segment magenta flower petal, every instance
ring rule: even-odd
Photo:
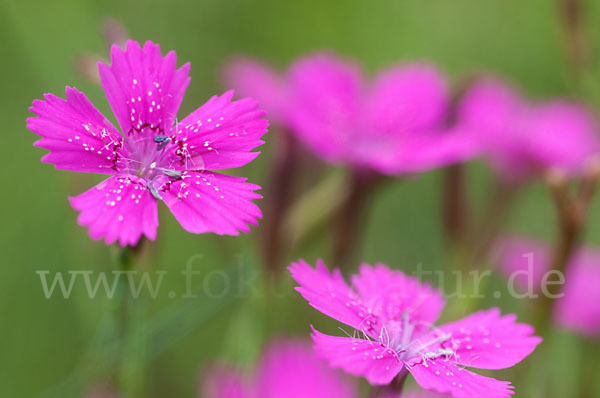
[[[563,290],[563,296],[557,300],[554,310],[554,315],[556,322],[565,328],[589,337],[596,337],[600,335],[600,252],[596,249],[586,249],[577,253],[571,261],[565,275],[565,284]]]
[[[329,398],[333,397],[346,398],[356,398],[355,386],[341,374],[329,368],[325,362],[317,359],[310,345],[304,342],[286,341],[277,341],[270,344],[258,367],[256,385],[256,397],[265,398]]]
[[[268,113],[270,120],[277,124],[284,124],[286,119],[286,104],[289,100],[287,92],[287,88],[282,78],[270,67],[256,60],[245,57],[235,57],[226,65],[224,76],[227,86],[235,88],[237,93],[243,96],[255,98]]]
[[[92,105],[84,94],[73,88],[66,87],[66,101],[49,93],[44,96],[45,100],[35,100],[30,110],[38,116],[27,118],[27,127],[34,132],[42,137],[34,145],[51,151],[42,158],[43,162],[52,163],[59,169],[83,172],[114,174],[123,166],[122,158],[129,156],[127,149],[123,147],[123,140],[121,135],[103,115]]]
[[[495,308],[489,310],[479,311],[457,321],[443,325],[433,331],[431,336],[426,336],[424,340],[433,339],[438,336],[446,334],[452,336],[451,340],[447,340],[432,348],[451,349],[456,363],[471,367],[490,369],[501,369],[513,366],[529,355],[541,341],[540,337],[533,336],[534,330],[530,325],[515,323],[516,318],[514,314],[502,316],[499,309]]]
[[[353,144],[353,136],[348,133],[356,128],[356,116],[359,112],[362,91],[361,72],[357,65],[340,60],[329,54],[318,54],[298,60],[291,68],[289,78],[290,90],[293,94],[291,113],[296,132],[305,144],[312,150],[327,161],[338,163],[345,161],[347,147]]]
[[[330,273],[322,260],[318,260],[315,270],[302,259],[288,267],[294,279],[300,286],[295,289],[317,310],[337,320],[355,328],[375,338],[379,335],[379,328],[376,316],[369,311],[360,298],[346,283],[338,269]]]
[[[143,234],[151,240],[155,240],[158,223],[157,203],[150,193],[144,180],[133,176],[113,176],[87,191],[75,197],[70,198],[71,206],[81,212],[77,220],[80,225],[89,227],[89,233],[92,239],[96,240],[104,237],[106,244],[110,244],[117,240],[121,246],[134,245]]]
[[[180,69],[176,69],[176,55],[172,50],[164,58],[161,54],[160,45],[147,41],[142,49],[138,43],[129,39],[125,52],[114,44],[111,50],[111,67],[99,62],[99,68],[102,84],[108,100],[123,132],[128,136],[135,132],[143,134],[154,134],[158,131],[164,134],[170,130],[190,80],[188,76],[189,68],[189,63],[184,65]]]
[[[365,116],[369,124],[378,135],[406,136],[414,132],[430,132],[438,130],[445,119],[448,105],[448,96],[445,80],[440,73],[434,66],[425,64],[410,64],[392,68],[383,72],[378,75],[370,92],[366,97],[365,104]]]
[[[419,282],[416,278],[407,276],[401,272],[392,270],[383,264],[376,264],[372,266],[362,263],[359,268],[359,273],[351,278],[352,284],[358,293],[364,304],[372,314],[381,319],[397,319],[405,314],[416,322],[423,322],[423,326],[428,327],[437,320],[445,305],[445,301],[439,291],[432,288],[427,284]]]
[[[240,231],[249,232],[248,224],[257,225],[257,219],[261,217],[261,211],[251,200],[261,198],[259,194],[254,192],[259,186],[245,182],[246,178],[230,176],[211,172],[183,172],[181,180],[168,180],[158,189],[166,204],[185,230],[194,233],[202,233],[213,232],[220,235],[238,235]]]
[[[476,82],[465,95],[458,109],[460,121],[478,130],[479,138],[491,144],[495,143],[493,139],[502,139],[502,132],[506,141],[500,142],[510,145],[514,144],[514,137],[510,134],[516,134],[515,129],[511,127],[511,119],[513,124],[525,108],[525,103],[518,92],[509,86],[498,80],[490,78],[486,78]]]
[[[258,103],[249,98],[231,102],[233,91],[229,91],[221,96],[215,96],[180,122],[172,134],[173,144],[168,161],[172,168],[179,170],[213,170],[239,167],[245,165],[258,156],[259,152],[249,152],[264,143],[260,138],[267,132],[268,122],[263,117],[265,112],[257,109]]]
[[[313,340],[315,344],[315,350],[320,357],[327,360],[332,367],[340,368],[352,375],[365,377],[372,385],[384,385],[389,384],[402,369],[404,365],[393,349],[388,348],[385,344],[375,341],[366,340],[358,338],[329,336],[321,333],[313,328]]]
[[[440,393],[447,394],[457,398],[472,398],[476,397],[497,398],[505,398],[510,397],[513,393],[511,383],[479,375],[454,364],[442,360],[438,360],[414,365],[408,369],[419,385],[423,388]]]

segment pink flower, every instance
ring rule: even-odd
[[[240,231],[249,232],[248,224],[256,225],[261,210],[250,201],[261,197],[253,191],[261,188],[240,178],[209,171],[239,167],[253,160],[259,153],[250,151],[263,143],[260,138],[269,126],[255,100],[245,99],[232,102],[233,91],[214,97],[182,120],[177,121],[176,114],[189,82],[189,63],[176,70],[176,56],[173,51],[162,57],[159,45],[147,41],[142,49],[137,42],[128,41],[126,51],[112,46],[112,67],[99,63],[102,85],[123,135],[92,105],[84,94],[73,88],[66,87],[66,101],[51,94],[44,95],[45,100],[35,100],[30,110],[38,116],[27,119],[28,128],[42,137],[35,145],[50,150],[41,160],[55,165],[59,169],[112,175],[90,190],[70,200],[73,207],[80,212],[78,223],[89,227],[90,236],[94,239],[104,238],[107,244],[117,241],[123,246],[136,244],[142,235],[154,241],[158,224],[157,201],[162,199],[183,227],[189,232],[237,235]]]
[[[534,291],[539,291],[543,279],[546,272],[550,270],[551,254],[548,247],[537,241],[518,236],[508,236],[497,240],[494,249],[500,271],[508,278],[512,278],[516,287],[523,290],[530,289]]]
[[[239,59],[228,67],[227,80],[245,89],[244,93],[255,96],[263,101],[283,125],[294,132],[303,143],[323,160],[330,163],[370,169],[391,175],[419,172],[468,159],[477,151],[470,137],[451,133],[444,128],[447,117],[448,97],[445,81],[437,69],[429,64],[410,64],[393,67],[378,74],[373,84],[366,84],[363,80],[362,71],[356,63],[343,60],[331,54],[315,54],[297,60],[283,77],[278,75],[268,67],[256,61]]]
[[[238,374],[222,367],[213,369],[204,378],[204,389],[206,398],[303,398],[307,397],[318,398],[352,398],[356,397],[355,385],[342,375],[328,368],[326,364],[316,358],[310,346],[301,341],[277,341],[269,345],[259,365],[253,382],[245,383]]]
[[[317,353],[333,367],[341,368],[351,374],[364,377],[373,385],[387,385],[398,375],[410,372],[422,388],[456,397],[506,397],[512,394],[510,383],[482,376],[467,370],[461,366],[489,369],[500,369],[513,366],[532,352],[541,339],[532,335],[534,329],[529,325],[515,323],[515,315],[502,316],[497,308],[477,312],[460,320],[437,327],[433,327],[445,304],[440,292],[382,264],[373,265],[361,264],[359,274],[352,276],[352,287],[348,286],[337,269],[331,274],[320,260],[315,270],[302,260],[289,266],[292,276],[300,285],[297,289],[314,308],[354,328],[353,337],[336,337],[323,334],[313,329],[313,338]]]
[[[594,117],[585,107],[570,102],[558,100],[539,103],[529,103],[516,91],[498,80],[487,78],[475,83],[465,96],[459,108],[458,123],[462,129],[470,132],[474,140],[479,141],[491,163],[502,176],[508,179],[518,180],[552,168],[559,169],[568,174],[577,174],[582,172],[592,157],[598,155],[600,147],[597,137],[597,126]]]
[[[562,297],[556,299],[553,314],[555,322],[563,328],[574,331],[588,337],[596,337],[600,335],[600,279],[600,249],[584,248],[574,253],[567,266],[564,279],[565,283],[562,290]],[[508,277],[517,272],[515,282],[521,290],[530,288],[538,294],[545,274],[551,269],[551,248],[544,244],[531,239],[519,237],[504,238],[498,245],[498,262],[501,271]]]

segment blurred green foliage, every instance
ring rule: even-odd
[[[76,213],[70,208],[66,196],[79,194],[99,181],[99,177],[59,171],[38,161],[44,151],[31,146],[36,137],[24,127],[30,102],[48,91],[63,96],[65,85],[78,86],[106,116],[114,120],[100,87],[86,80],[74,70],[77,56],[88,53],[108,54],[100,31],[103,22],[108,16],[122,22],[134,39],[160,42],[163,50],[176,49],[180,64],[190,60],[192,82],[179,113],[183,116],[215,93],[223,91],[218,72],[229,55],[241,53],[257,56],[282,68],[301,53],[328,48],[359,59],[372,71],[408,59],[433,59],[453,78],[458,79],[474,71],[487,70],[506,77],[533,96],[576,96],[579,91],[570,76],[563,52],[563,39],[556,1],[540,0],[418,0],[346,1],[214,0],[186,1],[4,0],[0,5],[0,41],[2,49],[0,107],[1,134],[0,159],[7,165],[2,182],[1,216],[2,268],[0,279],[0,397],[61,396],[79,396],[102,376],[87,353],[102,333],[109,304],[103,299],[88,300],[83,289],[75,289],[72,299],[44,298],[36,270],[109,270],[112,266],[110,251],[103,243],[89,240],[86,230],[76,225]],[[174,300],[163,294],[147,303],[147,317],[154,322],[165,322],[161,333],[149,339],[145,397],[195,396],[200,370],[214,361],[223,359],[247,364],[255,358],[264,337],[285,332],[306,337],[309,323],[327,324],[327,320],[292,294],[289,281],[278,288],[291,293],[280,299],[241,298]],[[433,172],[414,180],[393,183],[380,190],[371,204],[360,250],[360,259],[371,262],[379,261],[409,271],[419,262],[429,269],[441,269],[450,262],[441,231],[441,172]],[[193,236],[182,230],[167,210],[161,207],[159,236],[146,262],[156,269],[169,271],[161,291],[184,291],[180,273],[193,255],[204,255],[193,266],[205,273],[237,264],[236,254],[243,254],[243,264],[250,273],[260,268],[256,233],[240,237]],[[555,333],[545,344],[552,346],[539,372],[516,378],[517,396],[534,396],[542,383],[548,396],[574,396],[586,343],[567,333]],[[556,218],[544,185],[528,187],[507,221],[507,229],[553,240]],[[490,192],[489,171],[479,163],[468,167],[474,211],[480,211]],[[240,171],[258,185],[267,182],[270,149],[268,141],[257,161]],[[329,239],[315,239],[285,260],[301,256],[310,261],[329,254]],[[595,51],[600,33],[600,2],[589,2],[586,17],[590,42]],[[528,310],[510,298],[486,300],[485,304],[526,314]],[[587,241],[592,244],[600,242],[599,206],[594,206]],[[514,377],[514,371],[494,372],[499,377]],[[523,370],[534,357],[523,362]]]

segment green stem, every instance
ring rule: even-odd
[[[494,188],[495,190],[481,221],[470,237],[472,250],[471,259],[466,265],[472,269],[481,269],[488,255],[490,249],[501,230],[503,226],[513,202],[519,190],[520,186],[514,183],[505,181],[498,179]]]
[[[559,235],[554,249],[551,266],[553,270],[564,274],[570,259],[580,242],[583,234],[590,200],[582,196],[584,192],[592,197],[595,190],[597,177],[591,174],[582,182],[582,186],[577,196],[570,195],[568,183],[565,176],[559,173],[552,173],[548,176],[547,183],[555,203],[559,225]],[[545,294],[540,296],[537,308],[535,325],[538,333],[545,334],[549,326],[551,311],[554,299]]]
[[[375,172],[353,169],[348,194],[337,215],[334,234],[333,251],[333,257],[334,263],[337,267],[344,268],[348,263],[356,249],[357,243],[360,233],[361,222],[363,218],[365,209],[365,205],[376,183],[381,180]]]
[[[584,76],[587,72],[590,66],[589,57],[589,44],[585,35],[584,18],[587,10],[584,4],[581,0],[559,0],[562,31],[564,38],[566,57],[572,72],[572,75],[577,84],[581,84]]]
[[[468,221],[468,208],[466,194],[465,170],[462,164],[448,166],[444,171],[443,184],[444,199],[443,204],[443,224],[446,238],[452,247],[461,247],[464,245]]]
[[[274,165],[269,185],[268,203],[265,207],[265,214],[264,221],[261,227],[263,231],[262,240],[265,268],[268,273],[279,274],[283,269],[281,262],[282,255],[289,244],[282,233],[283,222],[292,198],[292,190],[298,162],[297,142],[289,131],[282,130],[276,137],[275,153],[273,161]]]
[[[600,392],[600,383],[598,382],[597,371],[597,362],[600,355],[600,342],[594,339],[589,339],[587,338],[582,341],[582,350],[581,357],[583,358],[583,362],[580,387],[580,397],[597,397]]]
[[[122,272],[119,276],[113,311],[116,334],[115,339],[118,349],[114,371],[114,382],[118,389],[120,396],[130,398],[142,397],[144,393],[143,389],[144,381],[145,334],[143,328],[145,317],[145,307],[144,294],[135,299],[132,294],[129,277],[125,272],[132,271],[136,260],[140,253],[142,242],[135,247],[125,247],[119,251],[117,259],[117,271]]]

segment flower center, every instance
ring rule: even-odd
[[[394,349],[400,359],[406,362],[415,359],[434,359],[443,356],[447,358],[455,354],[454,345],[447,346],[444,343],[451,339],[452,335],[442,331],[432,335],[419,329],[420,323],[410,320],[409,313],[403,312],[401,321],[388,322],[382,329],[380,341]],[[430,330],[432,324],[427,324],[425,330]],[[422,339],[423,336],[428,336],[427,340]]]
[[[130,146],[133,159],[129,159],[129,172],[143,179],[147,182],[148,188],[155,199],[160,200],[162,199],[155,185],[158,179],[165,176],[176,180],[181,179],[182,173],[170,167],[168,163],[168,148],[172,141],[171,137],[160,135],[156,135],[152,140],[142,137],[138,141],[128,142]]]

